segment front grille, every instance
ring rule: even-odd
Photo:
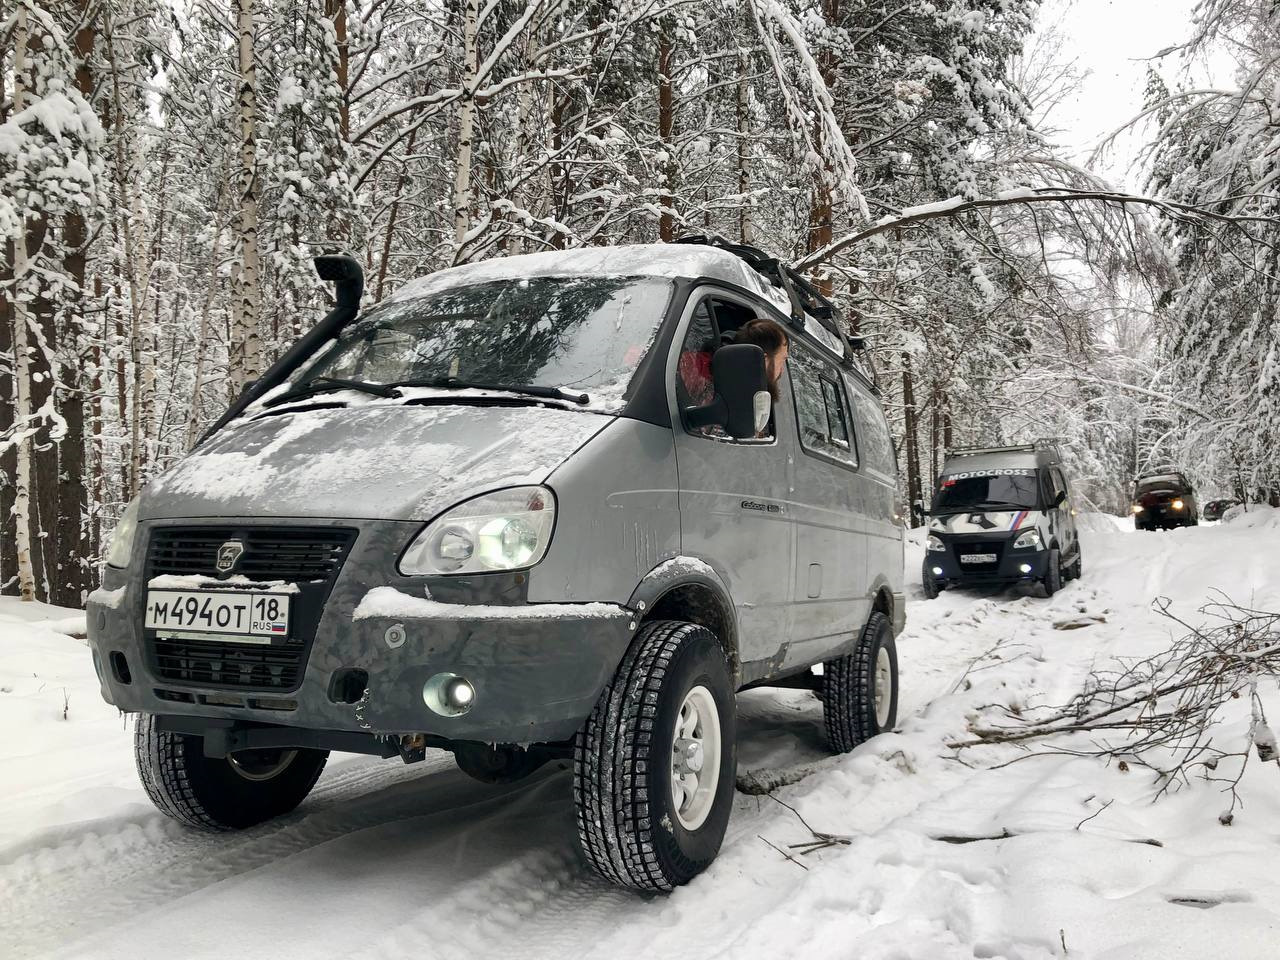
[[[228,541],[237,540],[244,544],[244,551],[232,572],[256,580],[282,580],[294,582],[333,579],[355,537],[355,531],[341,528],[273,527],[252,528],[210,527],[162,527],[153,530],[148,555],[149,575],[217,575],[216,561],[219,548]]]
[[[289,637],[273,638],[269,645],[159,635],[153,630],[145,631],[149,661],[158,679],[197,687],[267,691],[292,691],[301,684],[313,640],[333,585],[358,533],[351,528],[211,525],[157,527],[152,530],[147,553],[147,578],[165,575],[201,577],[199,589],[218,589],[217,555],[222,546],[233,539],[244,546],[230,574],[256,581],[282,581],[298,585],[291,601]],[[235,583],[227,583],[225,589],[236,589]]]
[[[955,543],[954,548],[961,572],[980,573],[993,573],[998,571],[1005,547],[1005,541],[987,541]],[[989,554],[995,556],[995,560],[990,562],[966,562],[963,558],[974,554]]]
[[[305,647],[300,643],[283,646],[246,646],[189,639],[156,638],[151,642],[155,668],[162,679],[194,685],[266,690],[290,690],[298,686],[304,661]]]

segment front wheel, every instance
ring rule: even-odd
[[[575,743],[574,790],[579,838],[586,859],[597,872],[614,883],[646,891],[666,891],[688,882],[712,862],[719,850],[731,811],[736,770],[734,692],[725,653],[714,635],[703,626],[673,621],[654,621],[642,626]]]
[[[924,595],[926,599],[936,599],[939,595],[942,589],[938,582],[937,578],[933,575],[926,560],[922,570],[922,586]]]
[[[839,753],[848,752],[861,743],[892,728],[896,722],[898,691],[898,674],[895,643],[890,622],[884,614],[874,611],[860,635],[855,649],[850,654],[824,662],[822,693],[825,729],[828,743],[832,750]]]
[[[1046,598],[1051,597],[1061,589],[1063,585],[1062,569],[1060,551],[1056,548],[1049,550],[1046,572],[1042,582]]]
[[[155,715],[142,714],[135,725],[134,750],[139,777],[148,796],[160,811],[189,827],[211,831],[243,829],[292,811],[308,794],[320,776],[327,759],[328,751],[298,748],[242,750],[218,759],[204,756],[203,737],[160,730]]]

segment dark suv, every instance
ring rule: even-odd
[[[1180,526],[1196,526],[1199,521],[1199,511],[1194,489],[1183,473],[1176,471],[1165,471],[1136,478],[1132,508],[1136,530],[1167,529]]]

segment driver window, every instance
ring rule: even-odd
[[[756,315],[750,309],[730,301],[706,298],[697,305],[691,318],[677,359],[675,392],[682,419],[687,408],[703,406],[711,402],[715,394],[712,373],[712,357],[723,344],[732,343],[737,329]],[[727,442],[746,443],[772,442],[773,438],[773,420],[759,439],[734,440],[719,426],[691,427],[685,420],[685,429],[691,435]]]

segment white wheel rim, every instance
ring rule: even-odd
[[[696,686],[688,692],[679,710],[672,740],[670,778],[673,810],[677,819],[686,830],[695,831],[705,822],[714,805],[720,775],[721,755],[721,732],[717,707],[713,696],[705,686]]]
[[[888,723],[892,696],[892,675],[890,658],[887,649],[882,646],[877,653],[875,669],[875,711],[877,727],[883,730]]]

